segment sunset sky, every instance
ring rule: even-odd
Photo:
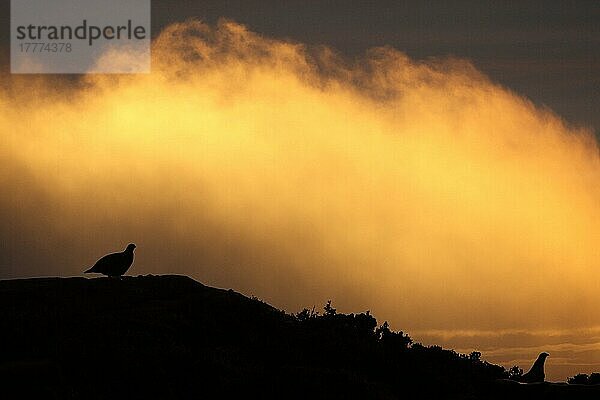
[[[175,4],[154,0],[151,75],[21,76],[7,73],[8,1],[0,1],[0,187],[0,278],[79,275],[100,256],[134,241],[138,247],[131,274],[185,273],[206,284],[238,290],[291,312],[330,300],[343,312],[371,310],[377,318],[427,344],[435,343],[463,351],[480,350],[488,361],[527,368],[540,351],[548,351],[547,376],[551,381],[600,370],[600,154],[598,149],[600,82],[600,7],[597,2],[523,2],[516,8],[497,2],[464,1],[452,8],[439,1],[425,5],[329,2],[327,6],[300,6],[300,2],[184,1]],[[106,54],[101,63],[122,62],[124,54]]]

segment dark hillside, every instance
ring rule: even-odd
[[[507,376],[504,368],[481,361],[478,353],[463,355],[444,349],[413,344],[408,335],[390,330],[386,324],[379,326],[370,313],[339,314],[329,304],[321,316],[306,310],[295,316],[286,314],[266,304],[231,291],[208,287],[183,276],[142,276],[117,279],[52,278],[0,281],[0,398],[110,399],[187,398],[316,398],[397,399],[416,394],[441,398],[535,398],[538,394],[551,398],[564,398],[565,390],[582,392],[580,398],[594,398],[595,387],[566,387],[543,384],[535,386],[497,380]]]

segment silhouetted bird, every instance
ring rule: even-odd
[[[520,382],[529,383],[544,382],[545,379],[544,366],[545,361],[549,354],[545,352],[542,352],[534,363],[531,368],[528,372],[518,379]]]
[[[135,244],[129,244],[123,252],[109,254],[104,256],[97,261],[93,266],[84,273],[100,273],[109,276],[121,276],[129,269],[133,262],[134,256],[134,249],[136,248]]]

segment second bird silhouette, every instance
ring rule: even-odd
[[[535,383],[544,382],[545,379],[544,366],[545,361],[549,354],[545,352],[542,352],[534,363],[530,370],[519,379],[520,382],[529,383]]]
[[[97,261],[94,266],[84,272],[85,273],[100,273],[109,276],[120,276],[126,273],[132,264],[134,259],[134,250],[137,246],[131,242],[123,252],[109,254],[104,256]]]

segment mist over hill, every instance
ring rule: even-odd
[[[406,333],[393,331],[386,323],[380,323],[367,311],[356,314],[340,314],[329,302],[323,310],[305,309],[294,315],[278,310],[255,298],[251,299],[233,291],[208,287],[184,276],[139,276],[120,279],[46,278],[0,281],[0,390],[10,398],[100,399],[197,398],[323,398],[394,399],[416,394],[430,398],[596,398],[599,388],[591,385],[520,384],[506,380],[508,373],[503,367],[484,362],[478,352],[465,355],[436,346],[426,347],[414,342]]]

